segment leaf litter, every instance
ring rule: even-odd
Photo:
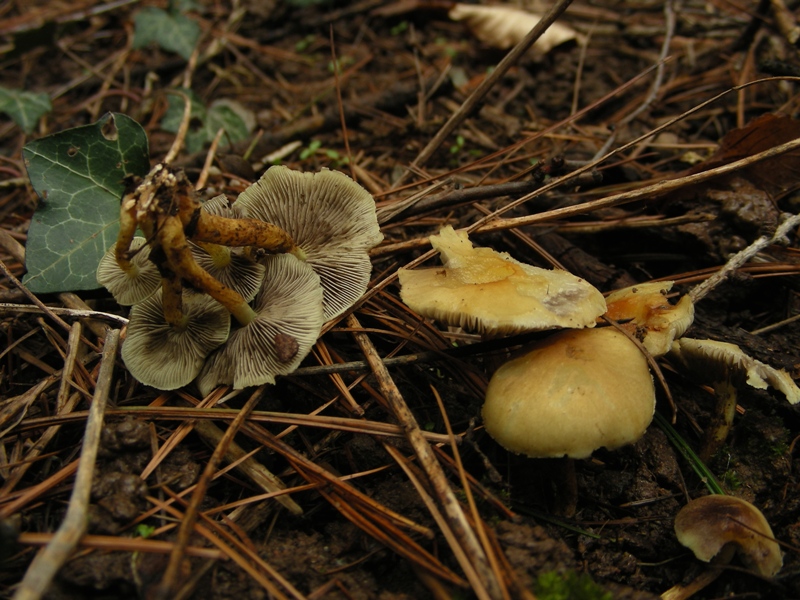
[[[175,136],[163,125],[167,87],[189,86],[207,107],[220,100],[235,102],[255,114],[256,132],[206,158],[205,151],[178,158],[191,178],[205,178],[208,196],[236,196],[248,183],[228,167],[236,156],[263,172],[265,156],[299,140],[280,160],[304,172],[337,167],[358,179],[394,217],[383,224],[385,242],[373,252],[373,285],[352,314],[330,323],[301,369],[271,387],[235,397],[222,388],[201,399],[192,387],[163,394],[137,384],[124,369],[115,368],[94,477],[111,483],[88,503],[89,533],[53,581],[50,594],[85,598],[91,589],[124,596],[158,594],[173,553],[182,569],[181,593],[187,597],[441,597],[469,587],[480,597],[548,597],[542,581],[572,571],[585,573],[615,597],[652,598],[704,569],[676,542],[671,522],[686,499],[707,493],[703,481],[657,426],[632,446],[577,462],[577,513],[568,520],[558,515],[558,467],[513,456],[488,439],[477,419],[488,379],[509,354],[542,333],[489,340],[423,320],[400,304],[394,274],[430,259],[424,239],[448,223],[458,229],[486,225],[475,242],[544,268],[560,263],[605,292],[657,278],[673,280],[679,293],[716,272],[729,256],[772,232],[795,207],[797,159],[793,151],[749,165],[748,158],[796,138],[794,82],[768,80],[770,65],[795,59],[782,30],[727,6],[661,5],[620,12],[620,5],[575,3],[561,20],[586,37],[538,57],[524,56],[493,83],[478,108],[460,115],[441,150],[420,161],[422,150],[504,56],[447,19],[442,3],[418,3],[414,10],[387,16],[369,14],[379,3],[330,3],[307,8],[290,1],[251,12],[246,3],[224,8],[201,2],[188,17],[202,29],[197,62],[188,62],[169,48],[125,46],[123,24],[136,22],[130,6],[87,5],[58,17],[63,22],[95,14],[92,27],[58,35],[58,47],[17,42],[0,85],[50,94],[54,110],[38,123],[40,135],[96,122],[106,112],[125,113],[145,127],[154,161],[161,159]],[[64,516],[108,326],[99,313],[126,314],[104,294],[83,290],[80,299],[96,318],[70,337],[49,306],[72,324],[71,284],[38,290],[45,303],[42,316],[3,308],[3,330],[8,341],[0,384],[16,415],[0,446],[0,512],[7,541],[4,594],[11,596],[39,547],[48,543]],[[735,343],[761,362],[797,374],[796,239],[783,246],[768,243],[699,303],[690,336]],[[707,466],[726,491],[759,505],[780,541],[797,547],[800,512],[793,456],[798,414],[781,398],[760,390],[740,390],[733,432]],[[34,197],[24,185],[21,130],[9,122],[4,129],[2,260],[10,275],[22,276],[19,242],[35,257],[36,230],[30,224]],[[680,373],[665,374],[679,410],[674,428],[695,449],[713,418],[713,397]],[[786,546],[784,571],[771,583],[734,570],[694,597],[710,598],[734,592],[776,598],[797,596],[796,552]],[[709,158],[695,172],[733,165],[728,173],[702,184],[684,182],[688,150]],[[388,210],[431,186],[444,195],[427,210]],[[38,9],[4,17],[4,31],[30,31]],[[666,47],[673,58],[660,66],[669,77],[639,76],[655,65]],[[238,415],[235,440],[222,438],[197,421],[227,431]],[[304,513],[293,517],[274,499],[287,497]],[[614,125],[612,155],[595,162]],[[2,293],[7,302],[18,302],[21,294],[9,281]],[[132,446],[119,441],[126,428],[141,431]],[[331,151],[301,154],[313,139]],[[457,192],[494,186],[479,198]],[[196,522],[177,537],[176,520]],[[263,468],[279,479],[265,488]],[[110,501],[129,490],[132,502]],[[731,70],[752,52],[742,71]],[[402,432],[417,431],[410,445]],[[765,80],[731,92],[737,84]]]

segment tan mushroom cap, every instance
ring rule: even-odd
[[[606,297],[607,308],[606,317],[620,321],[632,320],[622,325],[631,333],[644,336],[641,342],[652,356],[661,356],[669,352],[673,341],[683,335],[693,322],[694,316],[694,306],[690,296],[684,296],[674,305],[670,304],[665,295],[674,286],[672,281],[639,284],[614,291]]]
[[[247,325],[234,330],[226,344],[210,356],[197,381],[201,393],[206,396],[219,384],[232,385],[235,389],[275,382],[275,377],[293,372],[315,344],[324,322],[322,304],[323,294],[319,279],[310,266],[291,254],[267,256],[264,282],[252,305],[258,316]]]
[[[269,222],[285,230],[306,254],[306,261],[320,277],[324,293],[324,313],[327,320],[339,315],[355,303],[366,291],[371,271],[371,263],[367,252],[383,239],[377,221],[374,199],[366,190],[341,172],[324,169],[316,173],[302,173],[283,166],[273,166],[256,182],[239,195],[234,207],[239,209],[244,217]]]
[[[501,445],[513,452],[533,457],[560,457],[585,458],[600,447],[612,449],[635,442],[642,436],[652,419],[655,407],[655,391],[646,359],[633,342],[620,332],[611,328],[561,331],[538,343],[523,355],[502,365],[490,380],[482,413],[487,432]]]
[[[160,291],[132,307],[125,341],[122,346],[121,354],[127,368],[138,381],[161,390],[170,390],[180,388],[195,379],[209,354],[226,341],[230,327],[230,313],[220,304],[205,294],[183,291],[182,302],[187,324],[182,327],[171,326],[165,321],[162,305],[162,295]]]
[[[703,379],[717,381],[731,379],[735,381],[740,380],[757,389],[766,389],[770,386],[783,393],[790,404],[797,404],[800,400],[800,390],[792,378],[786,371],[773,368],[747,355],[737,345],[723,342],[690,338],[681,338],[672,344],[670,357],[679,360],[683,365]]]
[[[115,258],[115,252],[116,244],[109,248],[101,259],[96,274],[97,281],[109,290],[120,305],[132,305],[142,301],[154,294],[159,288],[161,281],[161,277],[155,264],[149,260],[150,248],[144,237],[134,237],[131,244],[131,261],[133,268],[132,273],[127,273],[121,269]]]
[[[506,253],[500,253],[488,248],[474,248],[465,232],[457,232],[447,225],[439,234],[430,237],[431,245],[441,253],[444,268],[410,270],[402,269],[398,273],[401,286],[401,299],[412,309],[423,316],[490,335],[556,328],[572,328],[593,327],[597,317],[605,312],[606,304],[602,294],[587,282],[565,271],[542,269],[516,261]]]
[[[781,569],[783,562],[779,544],[775,541],[772,531],[766,519],[759,509],[743,499],[726,495],[710,495],[690,501],[677,515],[674,524],[675,532],[679,542],[690,549],[699,560],[709,562],[728,545],[733,545],[742,562],[749,568],[766,577],[772,577]]]

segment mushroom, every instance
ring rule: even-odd
[[[275,382],[275,377],[293,372],[315,344],[323,323],[323,293],[319,278],[310,266],[290,254],[268,256],[265,262],[266,270],[263,284],[253,303],[255,318],[232,332],[226,344],[210,356],[197,381],[200,392],[206,395],[219,384],[232,384],[235,389]]]
[[[673,282],[666,281],[640,284],[614,291],[606,297],[607,308],[606,317],[623,322],[621,326],[641,340],[643,345],[652,356],[661,356],[669,352],[673,341],[681,336],[692,324],[694,317],[694,306],[690,296],[683,296],[676,305],[671,305],[664,295],[672,288]]]
[[[106,251],[99,264],[96,274],[97,281],[109,290],[120,305],[133,305],[146,299],[158,290],[161,278],[156,265],[149,260],[150,250],[144,237],[134,237],[130,244],[129,258],[124,264],[126,268],[122,268],[116,257],[116,244]]]
[[[800,390],[786,371],[775,369],[747,355],[736,344],[714,341],[689,338],[681,338],[673,342],[669,357],[678,362],[702,382],[711,382],[717,401],[716,409],[712,412],[712,421],[706,429],[699,454],[702,460],[709,460],[724,442],[732,426],[736,410],[737,396],[737,389],[745,383],[757,389],[765,389],[771,386],[783,393],[790,404],[797,404],[800,400]]]
[[[527,349],[524,354],[502,365],[490,379],[482,412],[486,430],[495,440],[510,451],[533,457],[558,457],[585,458],[600,447],[612,449],[635,442],[642,436],[652,419],[655,407],[655,390],[646,360],[635,344],[622,333],[611,328],[560,331]]]
[[[680,510],[675,519],[674,528],[679,542],[690,549],[698,559],[708,563],[713,559],[718,563],[727,563],[736,552],[746,567],[765,577],[771,577],[778,573],[782,566],[783,562],[779,544],[775,541],[771,528],[761,511],[749,502],[736,497],[724,495],[710,495],[693,500]]]
[[[401,298],[411,308],[423,316],[490,335],[565,327],[574,328],[593,327],[596,318],[605,312],[606,304],[601,293],[587,282],[565,271],[542,269],[516,261],[506,253],[499,253],[489,248],[474,248],[466,233],[448,226],[429,238],[432,246],[441,253],[444,268],[410,270],[400,269],[398,273],[401,286]]]
[[[286,230],[305,255],[305,259],[319,277],[324,291],[324,316],[327,321],[343,313],[366,291],[371,271],[371,264],[367,251],[381,241],[383,237],[378,226],[373,198],[366,190],[342,173],[325,169],[316,173],[303,173],[291,170],[284,166],[273,166],[256,182],[239,195],[234,205],[245,217],[271,223]]]
[[[230,314],[223,306],[205,294],[183,291],[181,306],[183,318],[177,323],[171,324],[167,321],[162,303],[163,292],[159,292],[132,307],[126,337],[121,350],[122,357],[130,373],[141,383],[163,390],[177,389],[191,382],[201,370],[207,356],[227,340],[230,326]]]

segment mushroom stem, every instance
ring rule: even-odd
[[[712,415],[712,419],[705,432],[703,443],[698,454],[701,460],[705,462],[709,461],[725,441],[732,426],[736,411],[737,397],[737,392],[730,380],[716,382],[713,387],[716,399],[716,405]]]
[[[157,241],[164,253],[169,266],[179,278],[187,281],[194,287],[205,292],[225,307],[242,325],[246,325],[253,321],[257,315],[240,294],[229,288],[214,278],[197,264],[192,256],[180,219],[175,216],[168,216],[161,222],[157,235]]]
[[[123,271],[130,276],[136,276],[138,271],[138,266],[132,263],[128,255],[131,244],[134,237],[137,225],[136,212],[136,199],[131,195],[126,195],[122,200],[120,212],[120,226],[115,247],[115,257],[118,264]]]
[[[175,276],[171,277],[162,277],[162,304],[164,317],[167,323],[174,328],[181,329],[185,328],[188,320],[186,316],[183,312],[182,299],[182,286],[178,277]]]
[[[190,221],[184,223],[188,235],[193,241],[204,242],[209,242],[230,247],[255,246],[274,253],[297,252],[297,247],[289,234],[279,227],[270,223],[251,219],[234,219],[211,214],[200,210],[198,205],[196,216],[192,215]]]
[[[230,249],[228,247],[208,242],[198,242],[197,245],[201,247],[210,257],[215,267],[222,269],[230,265],[232,258]]]

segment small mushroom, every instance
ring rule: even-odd
[[[602,294],[587,282],[565,271],[542,269],[516,261],[506,253],[500,253],[488,248],[474,248],[465,232],[456,232],[450,225],[430,237],[431,245],[440,252],[445,267],[413,270],[400,269],[398,273],[401,286],[401,298],[411,308],[423,316],[490,335],[566,327],[572,328],[593,327],[596,318],[605,312],[606,304]]]
[[[232,384],[235,389],[275,382],[275,376],[289,374],[296,369],[316,341],[324,321],[322,305],[323,293],[319,279],[310,266],[289,254],[268,256],[265,262],[266,270],[263,284],[253,303],[255,318],[232,332],[226,344],[210,356],[197,381],[200,392],[206,395],[220,384]]]
[[[230,326],[230,314],[223,306],[205,294],[184,291],[181,304],[182,317],[178,323],[172,324],[167,322],[162,304],[162,292],[161,291],[132,307],[126,337],[121,350],[122,357],[130,373],[141,383],[163,390],[177,389],[191,382],[201,370],[207,356],[227,339]]]
[[[286,230],[305,256],[305,260],[319,276],[324,292],[324,313],[326,321],[336,317],[353,305],[366,291],[371,271],[371,263],[367,251],[382,240],[372,196],[358,184],[342,173],[325,169],[316,173],[302,173],[283,166],[273,166],[256,182],[239,195],[234,205],[245,217],[272,223]]]
[[[619,331],[611,328],[561,331],[536,344],[522,355],[502,365],[490,379],[482,412],[486,430],[495,440],[510,451],[533,457],[558,457],[585,458],[600,447],[612,449],[635,442],[643,435],[653,417],[655,405],[655,390],[646,360],[635,344]]]
[[[689,338],[681,338],[673,342],[669,357],[679,363],[703,383],[709,383],[713,386],[717,404],[712,414],[712,420],[706,428],[699,454],[702,460],[709,460],[725,441],[732,426],[736,412],[737,396],[737,389],[746,384],[758,389],[767,389],[770,385],[782,392],[791,404],[800,403],[800,390],[786,371],[775,369],[747,355],[736,344],[714,341]]]
[[[155,264],[149,260],[150,250],[144,237],[134,237],[131,242],[129,254],[130,259],[124,262],[127,270],[122,268],[116,257],[116,244],[106,251],[99,264],[96,274],[97,281],[109,290],[120,305],[133,305],[146,299],[157,291],[161,282],[161,277]]]
[[[680,510],[674,522],[675,532],[679,542],[690,549],[698,559],[708,562],[717,557],[715,562],[728,562],[732,557],[734,551],[748,568],[765,577],[772,577],[781,569],[783,562],[779,544],[775,541],[771,528],[761,511],[749,502],[736,497],[724,495],[710,495],[693,500]]]
[[[623,322],[622,327],[641,340],[643,345],[652,356],[661,356],[669,352],[673,341],[683,335],[693,322],[694,316],[694,306],[690,296],[684,296],[674,305],[670,304],[665,295],[672,287],[672,281],[639,284],[612,292],[606,299],[608,309],[605,316],[611,319]]]

